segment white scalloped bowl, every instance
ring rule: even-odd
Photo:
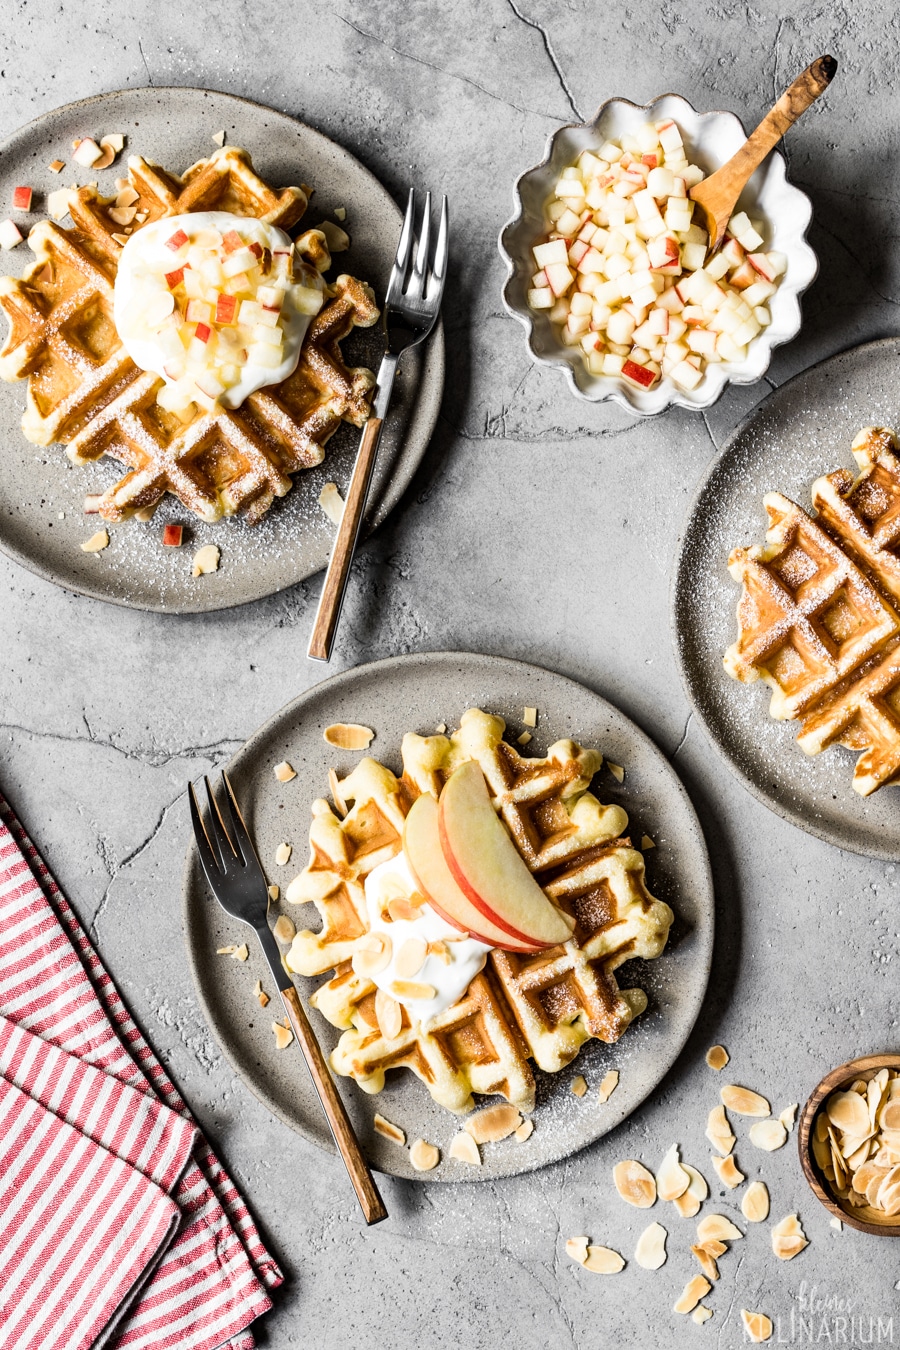
[[[502,294],[506,310],[526,327],[529,350],[537,363],[561,369],[576,396],[595,402],[612,399],[641,417],[660,413],[673,404],[697,410],[708,408],[717,400],[728,383],[750,384],[760,379],[769,365],[773,348],[794,339],[801,326],[800,297],[817,275],[818,261],[805,236],[813,213],[808,196],[787,182],[783,156],[773,151],[749,182],[736,208],[765,221],[765,246],[786,254],[787,267],[769,304],[772,322],[749,345],[746,361],[711,364],[695,390],[682,390],[665,376],[650,390],[639,389],[620,377],[590,374],[579,348],[563,345],[545,311],[531,311],[525,298],[535,266],[531,249],[547,232],[544,209],[561,174],[586,149],[595,150],[607,139],[617,140],[649,120],[673,119],[681,129],[688,158],[709,174],[730,158],[747,137],[740,120],[730,112],[699,113],[682,97],[667,93],[644,107],[616,97],[604,103],[591,124],[563,126],[549,137],[543,162],[521,175],[514,190],[516,213],[500,233],[499,248],[510,272]]]

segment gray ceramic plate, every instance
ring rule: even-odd
[[[329,442],[323,465],[295,476],[295,487],[253,528],[238,518],[204,526],[170,498],[147,525],[133,521],[111,528],[112,545],[101,554],[85,555],[78,545],[94,531],[81,512],[85,493],[102,491],[122,474],[112,459],[80,468],[70,465],[62,446],[36,447],[25,441],[20,428],[26,386],[0,384],[0,437],[4,446],[4,482],[0,514],[0,548],[23,565],[66,588],[119,604],[171,613],[208,612],[261,598],[303,580],[325,566],[335,530],[316,503],[325,481],[346,489],[360,432],[343,425]],[[97,177],[111,194],[129,153],[139,153],[178,172],[216,149],[212,136],[225,129],[228,142],[248,149],[261,176],[275,185],[305,181],[316,191],[302,224],[312,226],[345,206],[352,248],[337,256],[330,277],[346,270],[372,282],[379,298],[383,297],[399,234],[402,216],[389,194],[358,161],[319,132],[284,115],[245,100],[214,92],[180,88],[143,88],[106,94],[44,114],[0,145],[0,202],[9,204],[14,186],[23,182],[35,188],[35,214],[15,217],[24,229],[41,217],[44,192]],[[444,371],[443,333],[439,326],[425,347],[403,357],[372,487],[370,521],[376,526],[400,500],[428,444],[438,414]],[[76,136],[125,133],[126,149],[113,167],[96,175],[71,164],[71,142]],[[383,346],[380,327],[352,334],[343,347],[349,363],[376,368]],[[220,572],[196,579],[189,574],[193,550],[209,541],[221,545]],[[170,521],[188,524],[188,545],[179,550],[161,547],[162,524]],[[0,259],[0,270],[18,275],[33,257],[24,243]],[[58,178],[46,167],[55,157],[70,161]]]
[[[539,1076],[534,1135],[523,1145],[512,1139],[483,1148],[484,1166],[478,1171],[445,1156],[459,1119],[434,1104],[424,1086],[406,1070],[393,1073],[379,1097],[366,1096],[349,1080],[338,1080],[364,1147],[376,1168],[397,1176],[418,1180],[405,1151],[373,1132],[372,1117],[377,1110],[402,1127],[410,1140],[421,1136],[440,1146],[444,1159],[428,1180],[484,1180],[524,1172],[565,1156],[604,1135],[628,1116],[657,1086],[676,1060],[700,1009],[710,970],[714,915],[712,883],[704,839],[690,801],[667,759],[637,727],[602,698],[568,679],[522,663],[468,654],[439,653],[393,658],[335,676],[288,704],[237,753],[228,768],[270,878],[283,888],[306,863],[311,801],[327,793],[328,767],[346,774],[360,756],[333,750],[323,741],[322,730],[335,721],[359,721],[377,730],[370,752],[399,772],[399,745],[404,731],[430,732],[442,721],[454,727],[465,708],[476,705],[504,716],[514,737],[522,731],[521,715],[525,704],[539,709],[539,725],[530,749],[541,755],[556,738],[569,737],[597,747],[627,771],[621,787],[604,767],[594,785],[602,800],[619,802],[628,810],[634,838],[649,833],[658,846],[646,856],[650,889],[671,904],[677,916],[667,951],[655,962],[624,966],[624,978],[647,989],[651,1006],[616,1046],[589,1043],[570,1071]],[[262,955],[254,949],[246,966],[216,954],[216,947],[240,940],[240,927],[220,910],[203,882],[193,846],[186,863],[184,913],[189,954],[203,1010],[228,1059],[256,1095],[287,1124],[325,1149],[333,1146],[296,1045],[279,1054],[271,1034],[272,1009],[260,1012],[250,992],[257,978],[266,976]],[[611,1066],[620,1070],[620,1085],[605,1106],[597,1103],[596,1086]],[[314,1012],[313,1025],[329,1053],[339,1033]],[[274,778],[273,765],[286,758],[298,771],[297,779],[282,785]],[[568,1085],[575,1072],[583,1073],[591,1087],[584,1099],[575,1098]],[[284,840],[294,845],[289,866],[274,866],[275,847]],[[296,921],[317,924],[316,914],[286,906]],[[304,995],[320,982],[297,980]]]
[[[761,683],[748,687],[726,676],[721,657],[737,635],[736,608],[740,590],[727,571],[727,557],[734,546],[762,543],[765,530],[764,493],[776,489],[810,510],[810,486],[816,478],[841,466],[854,467],[849,446],[858,429],[869,424],[900,425],[900,339],[887,339],[861,346],[823,362],[782,385],[753,410],[726,444],[695,499],[681,541],[672,594],[673,621],[677,650],[689,699],[711,738],[748,789],[774,811],[806,831],[850,851],[894,861],[900,858],[900,815],[896,791],[884,789],[864,800],[850,787],[856,755],[838,746],[810,760],[795,743],[797,724],[773,721],[768,715],[769,690]]]

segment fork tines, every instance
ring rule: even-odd
[[[445,280],[448,246],[448,208],[446,195],[442,196],[440,216],[433,256],[429,267],[432,203],[430,190],[425,193],[425,202],[418,228],[414,225],[416,213],[415,190],[410,189],[407,207],[395,261],[388,284],[387,301],[389,306],[396,304],[402,299],[406,304],[424,301],[431,307],[439,304]]]

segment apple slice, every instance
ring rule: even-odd
[[[440,797],[438,817],[441,847],[450,870],[459,886],[478,911],[520,943],[545,947],[559,944],[571,937],[575,922],[551,903],[531,874],[508,832],[493,808],[482,770],[476,761],[468,761],[455,770],[446,783]]]
[[[438,817],[439,809],[435,798],[426,792],[415,801],[406,818],[403,837],[403,851],[418,886],[435,912],[451,926],[488,945],[508,950],[532,953],[541,949],[538,944],[518,943],[504,930],[493,923],[474,906],[457,884],[444,857],[440,841]]]

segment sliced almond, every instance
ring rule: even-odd
[[[323,736],[327,743],[338,748],[350,750],[360,750],[368,748],[375,735],[374,731],[367,727],[357,724],[334,724],[325,729]]]
[[[65,162],[58,159],[51,162],[48,167],[53,172],[57,174],[65,167]]]
[[[262,987],[260,980],[257,980],[256,985],[254,989],[254,993],[261,1007],[264,1008],[268,1005],[271,1000]]]
[[[524,746],[528,744],[533,738],[532,734],[527,731],[523,731],[516,739],[518,745]]]
[[[728,1248],[727,1243],[721,1241],[717,1239],[706,1239],[701,1245],[704,1251],[717,1260],[727,1252]]]
[[[87,540],[81,544],[81,550],[87,553],[96,553],[108,548],[110,541],[110,537],[107,530],[103,529],[95,533]]]
[[[139,202],[139,193],[126,181],[124,187],[117,189],[117,195],[115,201],[115,206],[119,208],[131,206]]]
[[[620,1196],[628,1203],[638,1208],[649,1208],[655,1203],[657,1196],[657,1185],[652,1173],[637,1160],[625,1160],[617,1163],[613,1170],[614,1184]]]
[[[522,1125],[523,1121],[518,1109],[510,1104],[499,1104],[479,1110],[464,1123],[464,1128],[478,1144],[499,1141],[506,1138]]]
[[[207,544],[199,549],[193,556],[191,573],[193,577],[214,573],[219,569],[220,551],[218,546],[214,544]]]
[[[277,848],[275,854],[275,864],[281,866],[286,865],[291,856],[292,850],[292,845],[286,842],[282,842]]]
[[[728,1122],[723,1106],[717,1106],[710,1111],[707,1124],[706,1136],[720,1154],[726,1155],[730,1153],[735,1143],[735,1137]]]
[[[348,814],[348,807],[341,793],[339,783],[336,772],[333,768],[329,768],[328,774],[329,782],[329,787],[334,803],[339,815],[343,818]]]
[[[130,225],[134,220],[137,213],[135,206],[113,206],[108,209],[108,214],[115,223],[122,226]],[[98,167],[104,167],[99,164]]]
[[[280,915],[273,926],[273,931],[274,935],[279,942],[286,944],[291,943],[296,935],[296,929],[292,920],[287,915]],[[277,895],[273,898],[277,899]]]
[[[830,1221],[830,1226],[840,1232],[843,1230],[843,1224],[841,1220],[836,1217],[832,1217]]]
[[[727,1217],[717,1214],[711,1214],[704,1217],[697,1225],[697,1231],[698,1241],[702,1244],[715,1240],[722,1241],[730,1241],[742,1238],[743,1234]]]
[[[584,1096],[587,1090],[587,1083],[583,1076],[577,1075],[571,1080],[570,1089],[573,1095],[580,1098]]]
[[[319,223],[316,228],[324,234],[328,248],[331,254],[347,250],[350,243],[349,237],[345,231],[332,222],[326,220]]]
[[[708,1196],[708,1186],[704,1177],[695,1169],[686,1163],[681,1163],[691,1179],[688,1189],[673,1202],[679,1214],[686,1218],[693,1218],[699,1211],[702,1203]]]
[[[444,941],[439,940],[427,943],[426,952],[428,956],[432,956],[443,964],[448,966],[452,961],[452,957],[449,949]]]
[[[599,1100],[601,1104],[606,1102],[615,1090],[619,1082],[619,1072],[615,1070],[610,1070],[605,1075],[599,1086],[598,1093]]]
[[[391,920],[395,922],[406,921],[415,921],[421,918],[422,906],[425,902],[424,897],[415,894],[411,896],[395,896],[389,902],[387,908]]]
[[[695,1308],[691,1314],[692,1321],[699,1325],[705,1324],[713,1315],[713,1311],[701,1303]]]
[[[787,1132],[782,1122],[776,1117],[755,1122],[749,1129],[749,1137],[754,1146],[762,1150],[771,1152],[781,1148],[787,1140]]]
[[[340,526],[342,521],[345,507],[345,502],[334,482],[326,482],[323,487],[318,498],[318,503],[323,511],[335,526]]]
[[[795,1103],[788,1106],[779,1114],[778,1118],[789,1133],[793,1126],[798,1108],[798,1104]]]
[[[690,1184],[690,1176],[680,1163],[678,1156],[678,1148],[677,1144],[671,1147],[664,1157],[657,1172],[656,1181],[658,1194],[661,1199],[667,1201],[675,1200],[686,1192]]]
[[[405,940],[397,952],[395,963],[395,973],[403,979],[411,978],[420,971],[425,962],[427,951],[427,944],[422,938],[412,937]]]
[[[52,219],[58,221],[63,219],[69,212],[70,204],[76,194],[72,189],[62,188],[50,192],[46,198],[46,207]]]
[[[236,949],[234,944],[220,947],[216,949],[217,954],[232,956]]]
[[[636,1245],[634,1258],[638,1265],[647,1270],[657,1270],[666,1262],[666,1245],[667,1232],[663,1226],[655,1221],[645,1229],[640,1236]]]
[[[747,1337],[754,1343],[762,1343],[768,1341],[773,1333],[773,1325],[770,1319],[761,1312],[752,1312],[741,1308],[741,1316]]]
[[[642,837],[640,847],[642,851],[647,851],[655,849],[656,845],[652,838],[648,834],[643,834]]]
[[[216,145],[220,147],[224,146],[226,138],[226,132],[223,130],[213,134],[212,138],[211,138]]]
[[[880,1124],[883,1129],[900,1129],[900,1097],[894,1097],[886,1104],[881,1113]]]
[[[537,709],[533,707],[525,707],[523,710],[522,722],[527,727],[533,729],[537,726]]]
[[[417,1139],[411,1146],[409,1151],[410,1161],[414,1169],[418,1171],[430,1171],[438,1165],[440,1158],[440,1153],[436,1146],[421,1139]]]
[[[711,1290],[711,1284],[705,1277],[697,1275],[693,1277],[688,1283],[672,1310],[677,1313],[686,1314],[691,1312],[699,1302]]]
[[[868,1104],[857,1092],[838,1092],[831,1095],[825,1105],[825,1112],[831,1124],[845,1132],[861,1136],[867,1134],[870,1126]]]
[[[744,1216],[749,1222],[761,1222],[768,1218],[770,1203],[769,1194],[765,1183],[758,1180],[751,1183],[744,1195],[741,1204],[741,1209]]]
[[[613,763],[607,760],[607,767],[614,778],[621,784],[624,779],[625,770],[622,766]]]
[[[236,947],[232,954],[233,958],[234,959],[242,963],[247,961],[249,957],[249,949],[246,943]]]
[[[270,900],[277,902],[280,896],[280,887],[276,884],[272,884],[268,886],[268,895]]]
[[[721,1181],[732,1190],[740,1185],[745,1179],[745,1175],[741,1173],[736,1164],[733,1156],[729,1155],[724,1158],[712,1155],[712,1163]]]
[[[346,208],[342,206],[334,207],[334,215],[338,221],[343,222],[346,220],[347,212]]]
[[[520,1142],[526,1141],[532,1134],[534,1130],[534,1121],[531,1119],[525,1119],[520,1126],[514,1130],[514,1137]]]
[[[787,1216],[772,1228],[771,1232],[773,1253],[781,1260],[791,1260],[808,1245],[808,1240],[805,1236],[796,1214],[792,1214]]]
[[[769,1102],[759,1094],[749,1089],[735,1085],[726,1085],[721,1090],[720,1095],[724,1106],[740,1115],[756,1117],[766,1117],[770,1115],[771,1110]]]
[[[589,1240],[587,1236],[573,1236],[566,1240],[565,1247],[566,1253],[571,1259],[579,1264],[583,1265],[587,1258]]]
[[[402,1009],[400,1004],[383,990],[377,989],[375,997],[375,1013],[379,1029],[383,1037],[389,1041],[396,1039],[400,1033],[402,1025]]]
[[[122,247],[128,242],[128,235],[120,232],[111,232],[111,239]],[[136,513],[138,518],[140,518],[140,512]]]
[[[478,1146],[470,1134],[463,1130],[454,1136],[450,1146],[449,1153],[450,1157],[474,1166],[481,1166],[482,1162]]]
[[[412,1001],[429,1001],[437,998],[437,991],[435,987],[427,983],[408,980],[394,980],[391,984],[391,990],[397,999]]]
[[[705,1246],[696,1244],[691,1246],[691,1251],[699,1263],[704,1275],[711,1281],[716,1282],[719,1278],[719,1271],[715,1257],[707,1250]]]
[[[279,1022],[272,1022],[272,1029],[275,1037],[276,1049],[283,1050],[289,1046],[294,1039],[292,1031]]]
[[[373,1124],[376,1131],[384,1137],[401,1146],[405,1146],[406,1140],[405,1132],[398,1126],[385,1118],[381,1114],[375,1113]]]
[[[620,1272],[625,1266],[624,1258],[617,1252],[612,1249],[602,1246],[589,1246],[586,1259],[583,1264],[586,1269],[594,1273],[611,1274]]]
[[[726,1049],[720,1045],[714,1045],[707,1051],[706,1058],[706,1062],[708,1066],[716,1071],[721,1071],[728,1063],[730,1058]]]
[[[283,761],[274,767],[274,775],[278,781],[284,783],[292,780],[297,776],[296,772],[287,761]]]
[[[388,966],[392,957],[392,943],[388,934],[376,933],[367,933],[357,940],[351,960],[354,972],[362,978],[372,980]]]

